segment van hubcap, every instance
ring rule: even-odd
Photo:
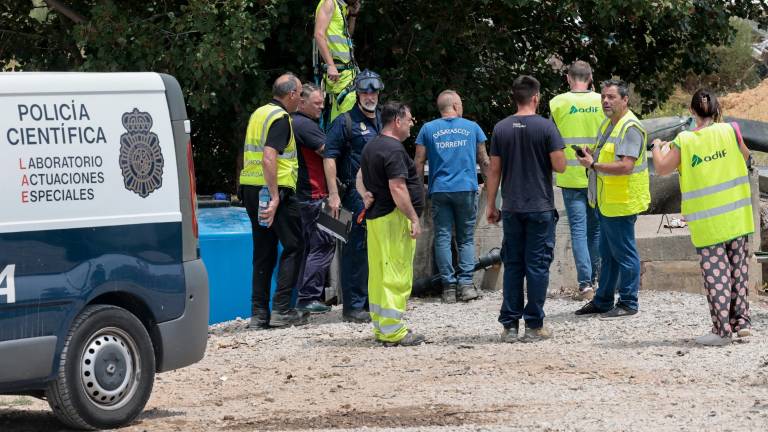
[[[128,401],[135,392],[139,374],[140,366],[135,343],[128,334],[117,328],[105,328],[92,335],[85,347],[81,360],[81,378],[83,387],[91,402],[100,408],[113,410],[121,407]]]

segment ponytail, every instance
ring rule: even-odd
[[[721,107],[715,94],[712,93],[708,90],[701,88],[694,93],[691,102],[691,108],[699,117],[706,118],[712,118],[714,122],[720,122],[722,115]]]

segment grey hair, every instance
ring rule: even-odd
[[[276,98],[282,98],[286,96],[292,92],[297,90],[300,82],[298,78],[292,72],[287,72],[276,79],[273,85],[272,90],[272,95]],[[287,77],[292,79],[283,79]]]
[[[315,92],[320,90],[320,88],[316,85],[312,83],[307,82],[302,85],[302,88],[301,97],[305,99],[307,98]]]
[[[609,79],[601,83],[601,88],[612,87],[616,87],[620,96],[623,97],[629,97],[629,89],[628,85],[625,81],[618,79]]]

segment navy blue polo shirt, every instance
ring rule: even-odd
[[[366,143],[379,134],[381,127],[380,114],[377,109],[375,120],[365,116],[357,104],[349,112],[349,116],[352,121],[351,135],[349,140],[345,139],[346,129],[346,115],[342,113],[335,118],[326,134],[326,145],[324,153],[324,158],[336,160],[337,176],[342,183],[349,184],[354,183],[356,174],[360,166],[361,155]]]

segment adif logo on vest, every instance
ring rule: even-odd
[[[726,157],[726,150],[717,150],[714,154],[706,156],[703,158],[695,154],[692,157],[691,167],[695,167],[700,164],[704,162],[709,162],[718,159]]]
[[[576,106],[572,106],[570,110],[569,114],[584,113],[597,113],[599,112],[598,107],[593,106],[585,108],[577,108]]]

